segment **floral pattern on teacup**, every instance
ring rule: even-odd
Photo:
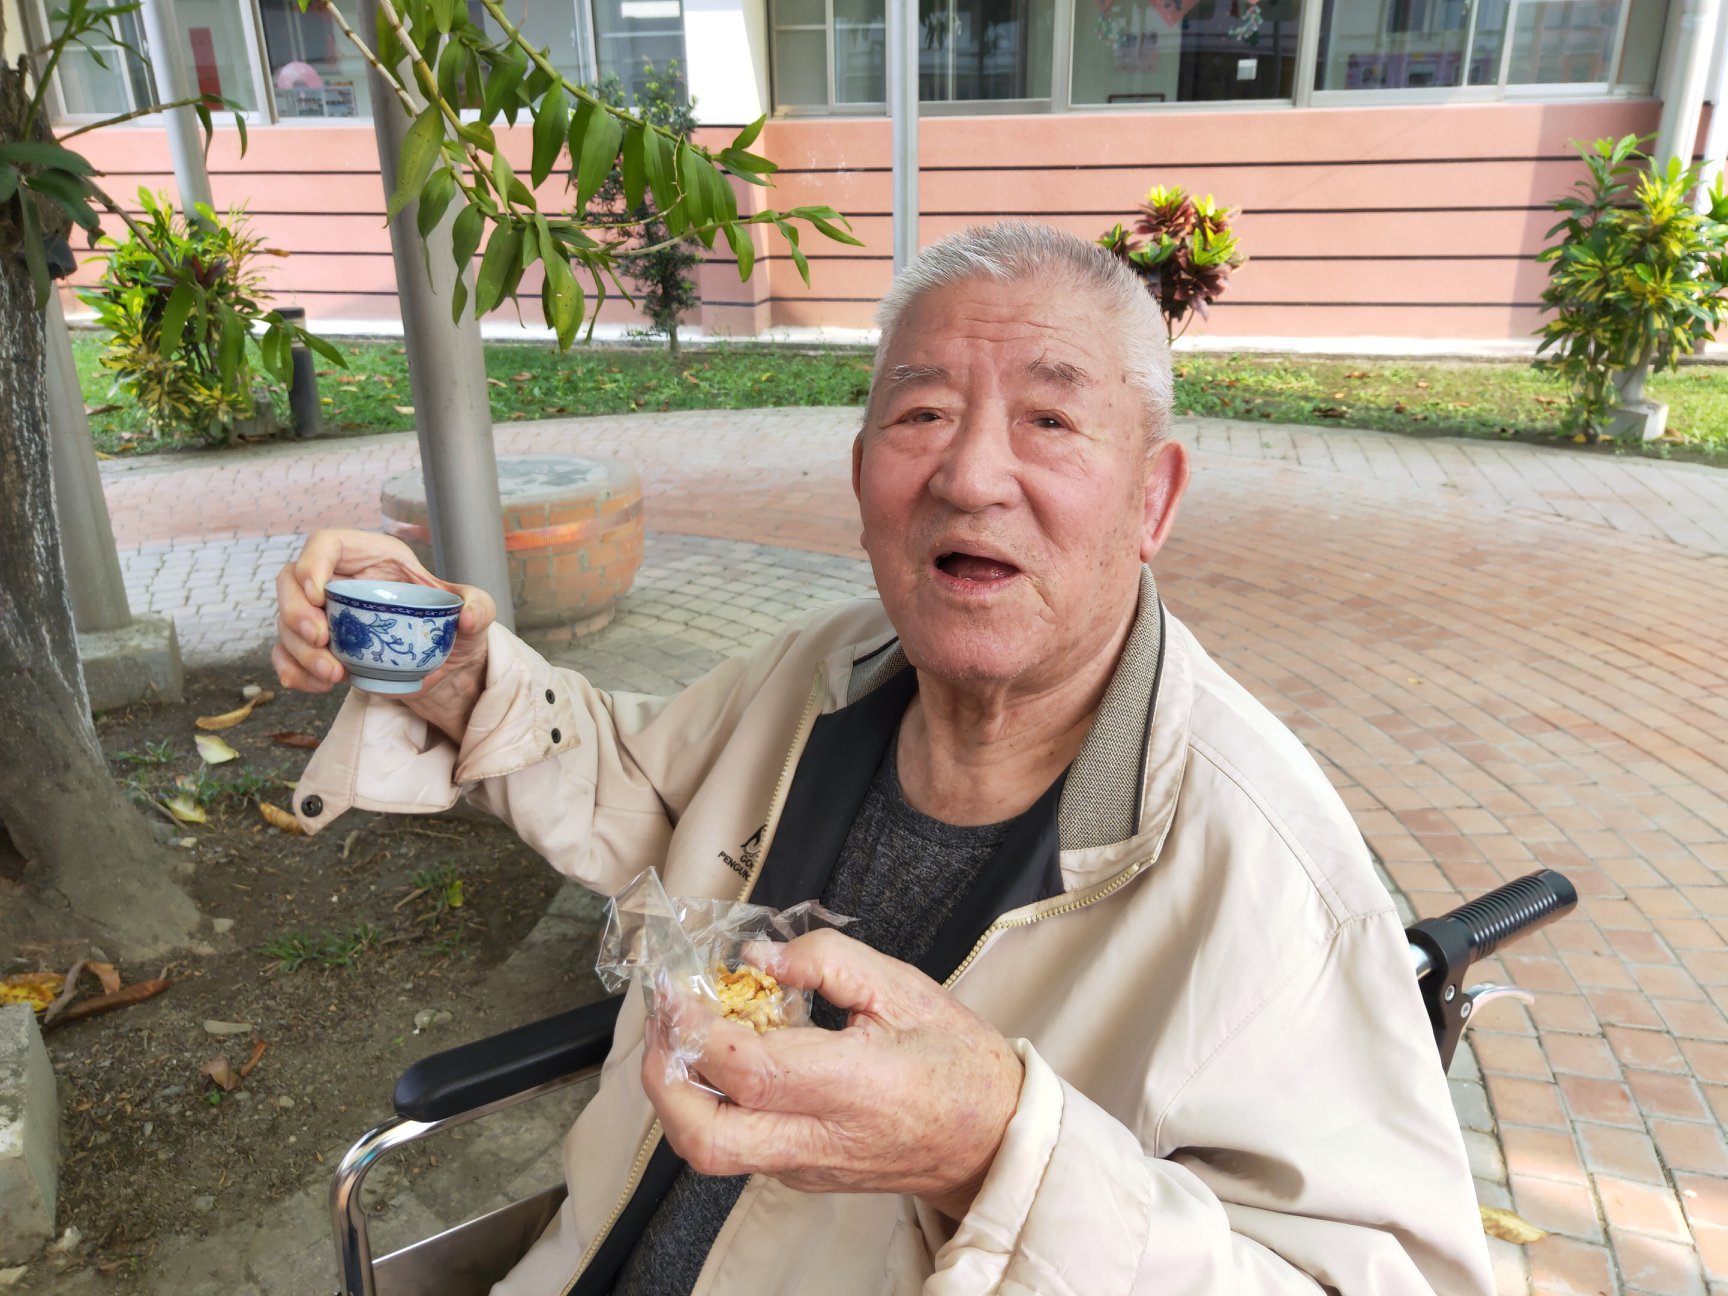
[[[330,622],[332,647],[339,656],[401,670],[430,668],[448,654],[453,644],[457,628],[456,610],[438,617],[390,615],[341,606]]]

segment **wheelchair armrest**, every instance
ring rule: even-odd
[[[399,1075],[392,1100],[398,1117],[428,1123],[442,1120],[498,1102],[578,1071],[599,1067],[609,1051],[614,1027],[622,1000],[621,994],[423,1058]]]

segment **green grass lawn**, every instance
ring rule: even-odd
[[[1384,430],[1419,435],[1465,435],[1558,443],[1563,393],[1559,383],[1519,362],[1443,362],[1181,354],[1176,365],[1176,410],[1183,414]],[[748,343],[691,350],[676,364],[658,347],[579,347],[562,355],[548,344],[488,344],[485,349],[494,421],[646,411],[861,404],[867,391],[870,355],[856,348],[814,352]],[[343,341],[350,367],[319,369],[327,433],[350,435],[412,429],[412,397],[402,346],[391,342]],[[1670,405],[1669,429],[1681,439],[1648,447],[1613,447],[1627,452],[1696,458],[1728,464],[1728,367],[1693,365],[1650,381],[1650,395]],[[98,447],[107,454],[146,454],[167,446],[144,435],[137,411],[113,392],[97,361],[100,337],[77,333],[74,348]]]

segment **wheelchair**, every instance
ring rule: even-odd
[[[617,996],[423,1058],[399,1076],[392,1098],[396,1115],[365,1134],[341,1159],[329,1194],[341,1296],[483,1296],[524,1254],[557,1212],[566,1191],[561,1183],[380,1258],[373,1259],[360,1191],[367,1175],[387,1153],[561,1089],[597,1074],[608,1053],[622,997]],[[1509,883],[1440,917],[1419,921],[1407,929],[1412,967],[1435,1038],[1440,1065],[1446,1069],[1473,1014],[1499,997],[1533,1002],[1529,993],[1506,985],[1463,985],[1469,966],[1500,947],[1569,913],[1577,904],[1576,888],[1558,871],[1541,870]]]

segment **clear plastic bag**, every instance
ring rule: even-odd
[[[703,1052],[707,1023],[725,1016],[758,1030],[809,1025],[812,992],[784,986],[743,961],[745,946],[758,941],[788,941],[818,928],[843,926],[854,920],[833,914],[815,901],[804,901],[783,911],[749,903],[668,897],[655,869],[644,870],[609,901],[595,968],[606,988],[615,994],[632,981],[642,989],[650,1017],[655,1016],[662,998],[671,995],[698,1000],[710,1013],[678,1013],[679,1025],[668,1032],[667,1083],[686,1079],[699,1084],[694,1065]]]

